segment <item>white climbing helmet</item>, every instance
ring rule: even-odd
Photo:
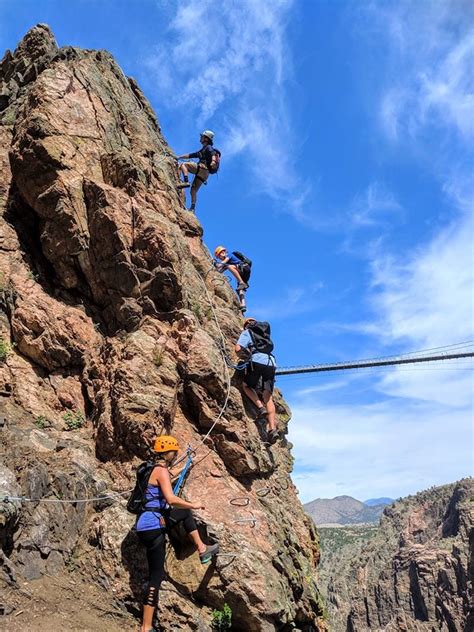
[[[203,136],[207,138],[212,142],[214,138],[215,133],[211,130],[203,130],[205,131],[201,132],[201,137]]]

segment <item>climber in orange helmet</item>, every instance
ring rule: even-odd
[[[239,300],[242,313],[246,311],[245,291],[249,288],[248,282],[251,274],[252,261],[239,251],[234,251],[230,253],[224,246],[217,246],[214,252],[215,257],[213,264],[218,272],[223,273],[228,270],[234,277],[237,281],[237,286],[236,290]]]
[[[146,548],[149,572],[149,578],[147,590],[144,599],[143,616],[141,632],[155,632],[153,625],[153,617],[158,603],[159,589],[165,575],[164,568],[166,548],[165,534],[167,529],[181,522],[198,551],[201,563],[208,563],[218,552],[219,544],[208,545],[204,544],[200,536],[191,509],[204,509],[204,505],[199,502],[192,503],[184,500],[174,494],[171,482],[169,469],[175,460],[179,449],[178,441],[173,436],[159,436],[154,443],[153,452],[158,455],[144,491],[143,509],[138,516],[135,528],[140,541]]]

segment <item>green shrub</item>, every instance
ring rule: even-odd
[[[67,430],[76,430],[84,426],[85,420],[83,413],[80,411],[69,411],[64,414],[63,418],[65,422]]]
[[[230,607],[225,603],[222,610],[214,610],[212,614],[212,629],[219,632],[227,630],[231,630],[232,622],[232,611]]]
[[[0,362],[3,362],[7,357],[11,351],[11,347],[9,343],[7,341],[0,337]]]
[[[41,415],[36,418],[34,423],[38,428],[43,429],[51,427],[51,423],[45,416]]]

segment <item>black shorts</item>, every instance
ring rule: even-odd
[[[250,362],[245,372],[244,381],[249,387],[255,390],[270,391],[268,392],[273,393],[275,381],[275,373],[276,367],[271,365],[265,365],[254,362]]]

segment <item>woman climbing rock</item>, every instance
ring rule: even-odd
[[[140,542],[146,547],[149,575],[148,585],[144,598],[143,616],[141,632],[155,632],[153,625],[153,619],[158,600],[160,586],[165,576],[164,569],[166,546],[166,530],[178,523],[182,523],[185,530],[194,544],[199,554],[201,564],[207,564],[218,552],[219,544],[208,545],[204,544],[200,536],[191,509],[204,509],[203,504],[198,502],[188,502],[175,495],[172,488],[169,469],[175,460],[179,449],[178,441],[173,436],[160,436],[155,441],[153,451],[159,455],[151,469],[144,493],[143,508],[138,517],[135,528]]]

